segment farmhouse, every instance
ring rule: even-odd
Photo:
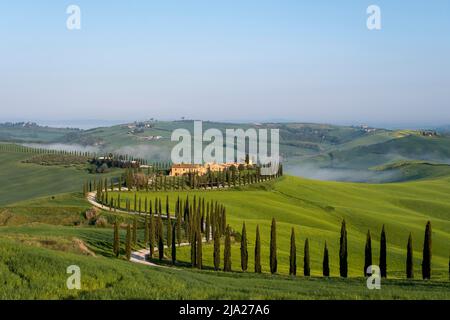
[[[233,163],[207,163],[203,165],[197,164],[175,164],[171,166],[170,176],[180,176],[191,173],[198,175],[204,175],[208,173],[208,171],[215,172],[223,171],[228,169],[233,166],[237,169],[240,164],[246,164],[244,163],[237,163],[231,162]]]

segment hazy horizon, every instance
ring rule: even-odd
[[[191,1],[114,3],[82,0],[73,2],[81,8],[81,30],[67,30],[66,25],[68,3],[18,1],[0,4],[0,29],[2,57],[0,61],[0,99],[2,107],[1,119],[57,122],[93,119],[109,122],[154,118],[168,120],[186,118],[229,122],[254,122],[279,121],[341,124],[366,124],[377,127],[436,127],[450,124],[450,41],[446,41],[450,32],[450,2],[442,0],[406,2],[376,1],[381,10],[382,30],[371,31],[366,28],[367,7],[373,3],[363,0],[339,3],[329,0],[306,3],[292,0],[229,2]]]

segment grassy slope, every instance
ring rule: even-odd
[[[349,268],[351,276],[361,276],[364,263],[364,243],[367,230],[371,229],[373,242],[374,262],[378,262],[379,236],[382,224],[386,224],[388,243],[388,267],[390,276],[404,277],[406,242],[410,231],[413,235],[415,254],[415,270],[420,271],[421,253],[424,227],[428,219],[432,221],[433,229],[433,264],[434,276],[438,278],[447,277],[450,236],[450,220],[448,214],[450,210],[450,201],[448,197],[450,190],[450,178],[398,184],[378,185],[313,181],[291,177],[285,177],[265,189],[259,190],[255,187],[242,191],[224,191],[192,192],[188,194],[204,195],[207,199],[214,199],[226,205],[228,222],[235,229],[240,231],[243,220],[247,225],[249,243],[250,263],[253,259],[254,231],[258,223],[261,229],[263,270],[268,271],[268,257],[270,221],[273,216],[277,219],[279,271],[286,274],[288,270],[289,240],[291,226],[296,229],[300,271],[302,263],[303,242],[307,236],[310,240],[312,274],[321,275],[321,263],[324,241],[327,241],[330,250],[331,274],[338,275],[338,252],[340,223],[343,217],[347,220],[349,240]],[[235,244],[232,249],[234,269],[239,269],[239,244]],[[212,266],[212,247],[207,245],[204,249],[204,260],[206,265]],[[179,254],[185,261],[189,261],[189,250],[185,249]],[[175,201],[175,194],[169,194],[171,201]],[[157,194],[165,199],[164,192]],[[186,197],[185,191],[181,196]],[[249,269],[253,269],[252,262]]]
[[[22,163],[23,160],[33,157],[34,153],[10,152],[2,152],[0,154],[0,180],[3,184],[0,190],[0,206],[7,205],[21,200],[30,199],[36,197],[66,192],[71,192],[80,190],[84,181],[95,178],[95,175],[91,175],[83,168],[78,167],[50,166],[45,166],[29,163]]]
[[[382,281],[382,290],[367,290],[364,279],[358,278],[344,280],[337,278],[326,279],[320,278],[294,278],[279,276],[232,273],[163,268],[152,268],[102,256],[88,257],[70,252],[59,252],[45,248],[37,248],[28,246],[9,239],[0,238],[0,299],[165,299],[450,299],[447,282],[433,282],[393,280]],[[67,275],[66,270],[69,265],[78,265],[81,270],[81,290],[67,290],[66,285]]]

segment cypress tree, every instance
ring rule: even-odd
[[[182,238],[181,231],[182,219],[181,212],[180,212],[177,217],[176,230],[177,236],[177,240],[179,247],[181,244]]]
[[[290,269],[289,274],[295,276],[297,271],[296,256],[296,252],[295,233],[294,229],[293,227],[291,231],[290,250]]]
[[[167,221],[167,244],[168,248],[170,248],[172,244],[172,222],[170,217]]]
[[[205,230],[205,237],[207,242],[209,243],[211,234],[210,235],[211,231],[210,224],[211,224],[209,211],[206,215]]]
[[[219,270],[220,266],[220,239],[219,232],[215,232],[213,233],[214,243],[214,251],[213,255],[214,261],[214,268],[216,271]]]
[[[150,214],[148,229],[149,237],[149,243],[148,241],[149,247],[149,257],[152,258],[153,258],[154,253],[155,241],[155,225],[153,213]]]
[[[177,226],[175,223],[174,226],[172,228],[172,244],[171,248],[172,264],[175,264],[176,262],[176,234]]]
[[[366,237],[365,252],[365,261],[363,273],[365,277],[371,275],[367,273],[367,270],[370,265],[372,265],[372,253],[371,238],[370,231],[369,229]]]
[[[159,236],[158,243],[158,249],[159,259],[161,262],[164,256],[164,244],[162,232],[161,232]]]
[[[127,225],[126,238],[126,259],[129,260],[130,260],[131,256],[131,228],[129,224]]]
[[[137,221],[136,216],[133,221],[132,236],[132,245],[135,246],[136,246],[137,242]]]
[[[276,273],[277,271],[277,254],[276,235],[276,222],[274,218],[272,220],[271,229],[270,248],[270,270],[272,274]]]
[[[340,276],[346,278],[348,274],[348,264],[347,260],[348,256],[347,249],[347,238],[346,223],[343,219],[341,227],[340,246],[339,256],[340,260]]]
[[[305,241],[304,254],[304,276],[310,276],[310,263],[309,246],[309,241],[307,237]]]
[[[323,276],[325,277],[329,277],[330,273],[329,264],[329,255],[326,240],[325,242],[324,248],[323,263]]]
[[[225,239],[224,258],[224,271],[229,272],[231,271],[231,242],[230,227],[227,225],[225,233]]]
[[[192,231],[191,234],[191,242],[190,240],[191,248],[191,263],[192,267],[195,267],[197,262],[197,243],[196,245],[197,239],[197,233],[194,231]]]
[[[407,247],[407,251],[406,268],[406,275],[408,279],[413,279],[414,277],[413,257],[413,249],[412,238],[412,234],[410,233],[409,235]]]
[[[240,250],[241,252],[241,265],[242,271],[246,271],[248,266],[248,258],[247,241],[246,228],[245,223],[244,221],[242,229],[241,244]]]
[[[114,224],[114,237],[113,252],[116,257],[118,257],[119,256],[120,248],[119,228],[117,220],[117,218]]]
[[[260,273],[262,272],[261,263],[261,247],[260,238],[259,225],[257,225],[256,231],[255,250],[255,264],[254,262],[255,273]]]
[[[431,277],[431,269],[432,247],[432,236],[431,223],[432,222],[428,221],[426,227],[424,241],[423,251],[422,270],[422,275],[423,279],[430,279]]]
[[[197,235],[197,241],[196,258],[196,262],[197,268],[202,269],[202,236],[200,226],[198,226],[198,229],[196,233]]]
[[[148,224],[148,220],[147,216],[145,216],[144,223],[144,242],[146,245],[149,241],[149,233]]]
[[[381,277],[386,278],[387,276],[387,245],[385,229],[385,225],[383,223],[380,239],[380,253],[379,264]]]

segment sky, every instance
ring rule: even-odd
[[[85,119],[107,121],[146,119],[152,118],[174,120],[181,118],[230,121],[295,121],[343,124],[402,125],[441,125],[450,123],[450,0],[425,1],[375,0],[330,1],[270,0],[198,0],[86,1],[16,0],[0,2],[0,121],[32,120],[53,121],[77,121]],[[377,4],[381,10],[381,30],[369,30],[366,25],[368,5]],[[67,30],[67,6],[78,5],[81,10],[81,30]]]

